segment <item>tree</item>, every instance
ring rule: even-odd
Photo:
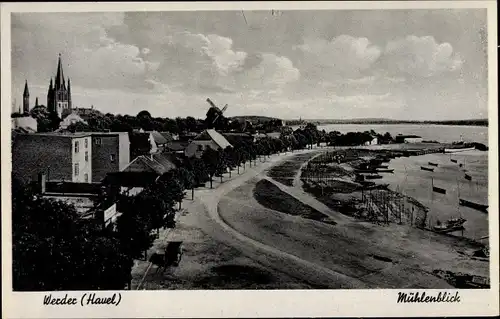
[[[142,258],[147,250],[152,246],[155,236],[150,233],[153,228],[153,224],[149,217],[149,212],[142,208],[143,200],[138,196],[134,196],[127,198],[127,203],[123,205],[122,214],[117,219],[117,235],[116,235],[120,242],[121,248],[128,253],[131,258]]]
[[[202,155],[202,158],[206,168],[208,174],[210,179],[210,188],[213,188],[213,176],[219,171],[221,158],[220,157],[220,152],[209,147],[207,148],[206,148]]]
[[[178,168],[178,173],[179,177],[184,189],[191,189],[192,200],[194,200],[194,196],[195,178],[195,174],[191,171],[190,170],[183,167],[182,166],[179,170]]]
[[[71,123],[67,128],[67,130],[74,133],[75,132],[90,132],[95,131],[97,130],[93,130],[89,125],[82,122],[74,122],[76,123]]]
[[[12,201],[13,259],[13,289],[20,291],[83,290],[110,289],[114,290],[123,289],[130,280],[132,261],[122,248],[118,239],[107,236],[94,221],[80,219],[74,207],[61,202],[41,197],[31,188],[22,185],[13,179]]]
[[[186,129],[191,132],[198,132],[198,124],[196,120],[192,117],[188,116],[185,121]]]

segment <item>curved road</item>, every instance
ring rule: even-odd
[[[221,198],[228,193],[238,187],[247,182],[252,178],[260,174],[266,169],[278,162],[298,153],[288,155],[284,155],[273,157],[267,162],[259,166],[247,170],[244,174],[222,184],[217,188],[212,190],[202,190],[197,192],[197,197],[204,206],[207,214],[217,225],[219,229],[215,229],[212,224],[210,229],[205,229],[217,239],[221,239],[240,250],[253,259],[271,268],[279,269],[281,271],[302,279],[317,287],[340,288],[350,289],[355,288],[367,288],[366,284],[354,278],[345,275],[324,267],[302,259],[296,256],[248,237],[242,234],[227,224],[220,215],[218,211],[218,204]],[[306,203],[306,205],[316,206],[323,205],[319,210],[326,213],[337,220],[339,217],[346,218],[339,214],[335,214],[328,208],[319,202],[315,203]],[[311,152],[315,150],[309,150],[300,153]],[[226,236],[220,233],[222,230]]]

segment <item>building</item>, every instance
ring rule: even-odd
[[[395,139],[396,143],[422,143],[423,140],[422,137],[415,135],[404,135],[398,134]]]
[[[90,133],[92,141],[91,147],[92,151],[92,182],[100,182],[105,178],[107,173],[118,172],[124,169],[130,162],[130,145],[129,134],[126,132],[94,132]]]
[[[106,202],[104,203],[99,201],[99,195],[102,189],[101,184],[62,182],[50,182],[46,180],[46,175],[42,173],[38,175],[36,183],[38,190],[38,194],[45,198],[63,202],[67,204],[73,205],[80,218],[95,222],[102,227],[114,227],[118,216],[121,215],[117,210],[117,206],[115,202]]]
[[[21,129],[29,133],[36,133],[38,128],[37,120],[30,116],[22,116],[20,117],[15,117],[11,118],[11,128],[12,130]]]
[[[378,138],[375,136],[371,136],[371,140],[364,143],[366,144],[363,145],[367,146],[372,145],[377,145],[378,143]]]
[[[172,141],[179,140],[179,136],[178,134],[174,134],[170,132],[162,131],[164,132],[158,132],[168,141]]]
[[[255,138],[252,134],[247,133],[246,133],[226,132],[228,133],[222,133],[222,134],[227,140],[232,145],[236,145],[244,143],[251,143],[255,142]]]
[[[102,183],[109,186],[122,194],[131,195],[136,195],[141,192],[144,188],[158,180],[158,178],[167,172],[178,167],[178,164],[174,157],[168,154],[162,153],[156,153],[158,154],[142,155],[137,157],[128,165],[122,171],[108,174]]]
[[[202,155],[204,150],[208,148],[212,148],[213,150],[224,149],[227,147],[232,147],[232,146],[223,135],[219,133],[213,129],[207,129],[194,138],[189,144],[185,150],[185,155],[188,157],[192,157],[194,156],[200,158]]]
[[[61,55],[59,54],[58,64],[57,71],[54,84],[51,77],[47,95],[47,107],[49,111],[56,114],[61,118],[63,117],[63,112],[67,112],[72,109],[71,86],[70,80],[68,77],[66,85],[66,80],[64,77],[63,69],[61,59]]]
[[[150,136],[154,141],[155,145],[157,146],[159,151],[163,151],[168,142],[172,141],[173,139],[174,138],[168,139],[165,137],[168,135],[164,134],[159,133],[161,132],[155,131],[145,131],[145,133],[147,133],[151,134]]]
[[[189,143],[188,141],[173,140],[173,141],[168,142],[165,147],[165,152],[176,153],[180,154],[184,154],[185,149],[188,147]]]
[[[74,124],[80,122],[84,124],[88,124],[87,123],[77,112],[72,112],[68,114],[67,114],[60,123],[60,129],[66,130],[71,124]]]
[[[80,183],[88,183],[92,181],[92,158],[91,135],[87,133],[64,134],[58,133],[42,133],[30,134],[21,133],[13,135],[12,152],[12,164],[13,176],[23,182],[29,182],[37,179],[38,173],[46,173],[48,181],[64,181]]]

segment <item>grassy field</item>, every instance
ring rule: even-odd
[[[253,194],[256,200],[263,206],[270,209],[291,215],[314,220],[330,224],[336,224],[332,219],[313,208],[306,205],[289,195],[280,190],[277,186],[266,180],[260,180],[256,185]]]
[[[293,180],[301,166],[305,162],[311,158],[318,154],[318,152],[309,152],[311,153],[302,154],[294,156],[291,158],[286,160],[270,169],[267,173],[268,176],[285,185],[289,186],[293,186]]]

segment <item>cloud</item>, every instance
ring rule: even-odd
[[[70,59],[71,63],[71,73],[78,75],[78,78],[88,79],[92,82],[84,84],[93,87],[114,87],[133,88],[139,86],[143,86],[144,76],[147,72],[157,70],[158,64],[144,61],[140,56],[140,51],[138,47],[132,45],[119,43],[105,36],[100,38],[102,46],[95,48],[88,48],[72,52]]]
[[[254,90],[261,89],[265,86],[276,87],[282,87],[299,79],[300,75],[299,71],[288,58],[271,53],[250,53],[234,50],[232,39],[213,34],[205,35],[185,31],[175,33],[166,37],[162,59],[156,76],[167,83],[183,83],[184,88],[190,90],[210,91],[226,93],[244,90]]]
[[[425,36],[421,37],[413,36],[408,36],[405,38],[388,42],[384,52],[385,59],[390,70],[397,71],[414,76],[425,77],[429,77],[447,72],[459,70],[464,62],[458,54],[454,53],[452,45],[446,42],[440,44],[431,36]]]
[[[302,44],[294,47],[301,52],[306,65],[309,65],[318,70],[323,70],[329,72],[335,72],[342,75],[354,76],[365,70],[370,68],[377,60],[381,54],[381,49],[373,44],[366,38],[358,38],[347,35],[341,35],[334,38],[330,41],[319,38],[305,38]]]

